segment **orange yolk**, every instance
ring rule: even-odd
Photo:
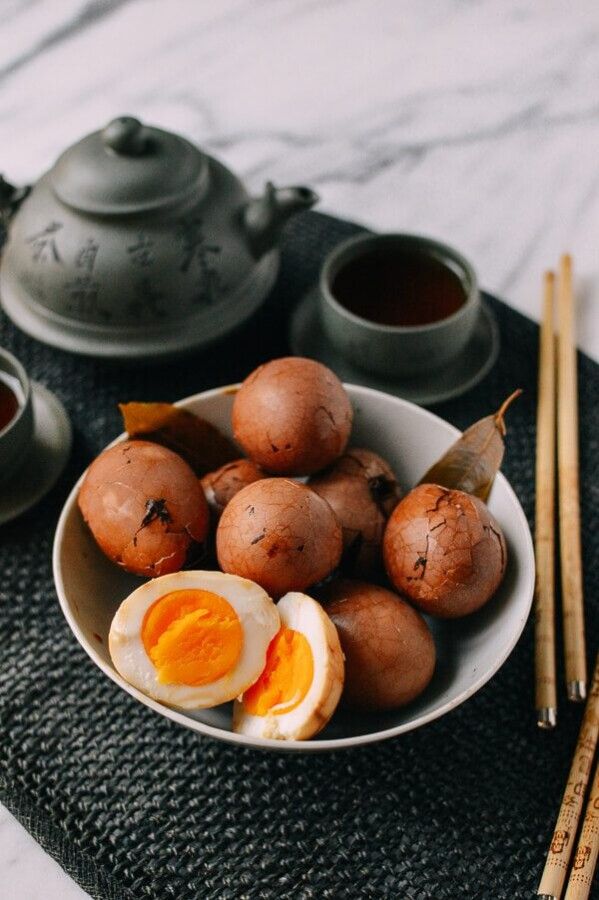
[[[268,649],[265,669],[259,679],[244,693],[243,700],[246,711],[253,715],[264,716],[268,714],[280,715],[289,712],[299,705],[306,695],[312,683],[313,677],[313,656],[309,642],[303,634],[297,631],[283,627],[272,640]]]
[[[232,670],[240,657],[243,641],[243,630],[236,612],[224,598],[209,591],[198,589],[190,589],[170,592],[157,600],[147,611],[142,624],[141,635],[146,652],[155,666],[159,683],[198,686],[214,682]]]

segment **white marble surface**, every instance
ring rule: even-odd
[[[89,896],[71,880],[54,860],[47,854],[41,848],[28,833],[4,807],[0,804],[0,896],[5,900],[53,900],[58,897],[62,900],[84,900]]]
[[[2,0],[0,39],[0,169],[14,182],[28,182],[48,167],[64,146],[118,114],[129,113],[183,133],[226,161],[257,191],[268,177],[279,183],[306,182],[322,195],[321,209],[382,229],[421,232],[450,241],[474,261],[483,285],[534,317],[538,313],[540,275],[566,248],[575,255],[579,302],[578,331],[580,346],[599,360],[599,6],[592,0],[309,0]],[[0,883],[10,898],[65,896],[68,878],[46,876],[41,850],[2,820],[2,842],[13,841],[14,854],[0,852]],[[43,891],[32,893],[23,873],[42,872]]]

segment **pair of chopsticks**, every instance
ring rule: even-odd
[[[539,384],[537,419],[535,546],[537,566],[535,609],[535,664],[536,684],[535,701],[538,725],[543,728],[554,728],[557,717],[555,638],[555,538],[554,534],[556,431],[559,493],[559,519],[565,671],[568,699],[579,702],[586,698],[586,664],[580,528],[578,428],[578,396],[574,323],[574,304],[571,256],[565,255],[561,258],[557,290],[557,355],[554,321],[555,275],[549,271],[544,275],[542,323],[540,337]],[[555,374],[557,356],[557,392]]]
[[[598,654],[592,683],[571,767],[537,896],[546,900],[560,900],[572,857],[576,835],[596,750],[599,733],[599,658]],[[580,835],[571,867],[564,900],[586,900],[590,895],[594,872],[599,852],[599,764],[597,762],[592,786]]]
[[[578,404],[572,263],[569,255],[561,257],[557,290],[557,354],[555,328],[555,276],[551,271],[544,275],[539,371],[539,392],[537,413],[536,512],[535,534],[537,573],[535,608],[535,658],[537,723],[541,728],[553,728],[557,720],[555,637],[555,470],[557,433],[558,492],[563,626],[567,696],[572,701],[583,701],[586,696],[586,664],[580,523],[578,433]],[[589,897],[599,850],[599,763],[597,765],[582,827],[574,855],[574,845],[599,738],[599,653],[571,767],[537,896],[546,900],[560,900],[568,876],[565,900],[585,900]],[[555,376],[557,355],[557,384]]]

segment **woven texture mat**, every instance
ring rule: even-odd
[[[1,317],[0,342],[19,356],[33,376],[58,394],[72,417],[76,435],[71,461],[59,484],[40,506],[0,531],[0,798],[34,836],[94,898],[117,900],[124,898],[400,898],[404,900],[514,900],[535,894],[582,713],[560,693],[559,727],[553,734],[538,731],[533,714],[532,628],[530,622],[514,653],[491,682],[458,710],[408,735],[357,750],[315,755],[265,753],[212,742],[170,722],[137,703],[97,670],[69,632],[55,597],[50,560],[55,523],[69,487],[94,455],[121,430],[115,403],[125,399],[173,400],[242,377],[260,361],[288,352],[286,336],[289,311],[314,280],[324,254],[357,227],[312,212],[296,218],[285,234],[281,275],[275,290],[258,317],[224,346],[178,363],[145,370],[126,370],[70,356],[28,340]],[[518,385],[526,392],[510,411],[508,449],[504,468],[531,519],[533,513],[537,327],[499,302],[490,300],[502,333],[501,360],[480,385],[464,397],[438,406],[435,411],[461,428],[492,410]],[[584,540],[589,651],[596,650],[599,621],[598,421],[599,367],[583,356],[579,359]]]

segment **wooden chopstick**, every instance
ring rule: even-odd
[[[572,284],[572,262],[569,254],[561,257],[558,290],[558,390],[557,395],[558,427],[559,516],[563,623],[567,693],[570,700],[583,701],[586,695],[586,667],[580,526],[578,430],[578,400],[576,350],[574,335],[574,302]]]
[[[599,852],[599,761],[595,769],[595,773],[578,844],[571,871],[564,900],[585,900],[589,897]]]
[[[535,550],[537,569],[535,605],[535,703],[537,714],[537,724],[542,728],[552,728],[556,725],[557,709],[555,646],[555,401],[555,387],[554,272],[545,272],[543,284],[543,306],[539,348],[536,460],[536,473]]]
[[[566,878],[583,804],[599,733],[599,654],[597,655],[593,679],[566,786],[543,873],[537,894],[545,900],[559,900]]]

